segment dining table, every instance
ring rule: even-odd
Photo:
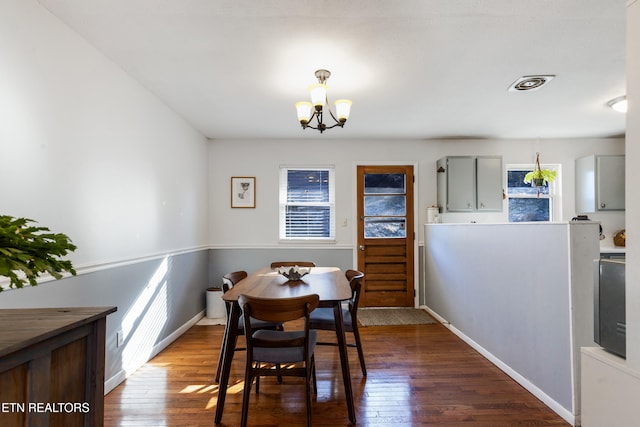
[[[340,360],[349,420],[355,425],[356,420],[344,325],[342,311],[342,302],[349,300],[353,294],[343,271],[336,267],[312,267],[309,273],[305,275],[299,280],[289,280],[275,269],[265,267],[251,274],[236,284],[222,296],[224,300],[231,303],[231,308],[226,325],[222,344],[223,353],[215,420],[216,424],[221,423],[234,352],[234,346],[237,340],[237,328],[241,313],[241,309],[237,301],[239,296],[243,294],[251,297],[272,298],[288,298],[314,294],[318,294],[321,305],[333,307]]]

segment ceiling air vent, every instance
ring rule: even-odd
[[[512,92],[528,91],[537,90],[556,76],[552,75],[532,75],[530,76],[524,76],[518,79],[513,83],[510,86],[508,90]]]

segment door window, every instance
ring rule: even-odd
[[[406,238],[406,187],[405,174],[395,174],[364,174],[364,238]]]

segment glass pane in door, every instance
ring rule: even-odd
[[[364,179],[364,194],[405,194],[405,175],[397,173],[393,174],[365,174]]]
[[[406,238],[406,178],[404,173],[375,173],[373,174],[364,174],[364,193],[363,197],[364,229],[364,238]]]
[[[375,195],[373,196],[364,196],[364,216],[406,216],[406,200],[404,195]]]
[[[367,217],[364,221],[364,238],[406,238],[406,222],[405,218],[391,217]]]

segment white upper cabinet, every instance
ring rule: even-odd
[[[477,157],[476,162],[477,196],[477,211],[502,211],[503,201],[503,182],[502,159],[499,157]]]
[[[575,163],[575,186],[576,210],[577,214],[586,213],[592,213],[602,211],[616,211],[625,209],[625,155],[591,155],[577,159]]]
[[[482,211],[493,212],[502,210],[503,177],[501,156],[448,156],[437,161],[437,199],[440,212],[467,212]]]

